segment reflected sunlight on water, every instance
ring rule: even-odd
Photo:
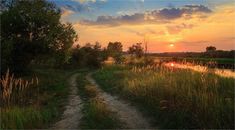
[[[190,69],[194,71],[201,72],[207,72],[209,70],[220,76],[225,77],[230,77],[235,78],[235,72],[231,71],[233,70],[226,69],[222,69],[214,68],[216,69],[206,67],[206,66],[197,65],[189,64],[190,63],[186,64],[188,63],[183,64],[170,62],[168,63],[163,64],[168,67],[171,67],[183,69]]]

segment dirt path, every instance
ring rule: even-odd
[[[101,90],[99,86],[96,82],[91,76],[91,73],[89,73],[86,77],[86,78],[92,85],[96,86],[99,92],[99,95],[104,101],[112,111],[117,113],[121,121],[125,123],[126,125],[125,127],[133,129],[147,128],[151,128],[149,123],[148,123],[147,119],[146,119],[132,106],[126,102],[121,100],[114,96],[112,96],[109,94]]]
[[[71,76],[69,80],[70,86],[70,92],[69,96],[68,103],[65,108],[65,110],[62,116],[62,119],[54,124],[52,128],[53,129],[77,129],[79,126],[80,119],[82,118],[82,112],[81,114],[82,105],[82,101],[78,95],[77,91],[78,91],[76,80],[76,79],[78,75],[79,74],[75,74]]]

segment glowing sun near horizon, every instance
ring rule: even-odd
[[[174,44],[171,44],[168,46],[173,47],[174,47]]]

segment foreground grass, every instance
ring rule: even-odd
[[[17,129],[40,128],[46,128],[56,119],[60,116],[63,107],[63,102],[67,99],[68,89],[67,79],[68,77],[71,73],[71,71],[58,70],[52,69],[40,68],[42,69],[36,69],[35,68],[31,75],[35,75],[39,78],[39,83],[38,90],[35,90],[32,94],[37,93],[38,96],[32,96],[29,100],[28,98],[29,103],[28,104],[18,105],[13,105],[7,108],[1,108],[1,118],[0,122],[1,126],[0,128],[5,129]],[[30,76],[26,77],[24,78],[29,78]]]
[[[121,96],[134,102],[142,110],[153,118],[157,126],[161,128],[234,128],[234,79],[230,78],[223,78],[210,73],[202,73],[194,72],[189,70],[171,69],[164,67],[156,67],[134,68],[123,66],[113,66],[109,67],[105,67],[94,74],[94,77],[104,90]]]
[[[79,95],[80,95],[84,103],[83,110],[83,114],[84,114],[80,124],[81,128],[86,129],[108,129],[121,128],[120,122],[117,117],[117,115],[109,110],[107,106],[98,96],[98,92],[95,86],[90,85],[88,81],[85,78],[86,73],[87,75],[87,71],[82,71],[84,72],[81,72],[77,79],[79,91]]]

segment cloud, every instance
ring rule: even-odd
[[[97,1],[95,0],[79,0],[80,3],[90,2],[95,3]]]
[[[166,33],[164,31],[160,30],[157,31],[153,29],[147,27],[142,29],[137,30],[131,29],[125,29],[125,31],[136,34],[136,35],[141,37],[145,36],[156,35],[163,35]]]
[[[101,4],[105,2],[107,2],[107,0],[72,0],[72,3],[63,5],[61,7],[63,12],[63,8],[65,10],[70,10],[70,12],[74,12],[78,13],[83,12],[87,12],[94,11],[97,4]]]
[[[113,26],[117,26],[121,24],[128,24],[143,23],[144,21],[144,17],[145,15],[141,13],[136,13],[132,15],[123,15],[118,17],[106,16],[98,16],[96,21],[84,20],[80,21],[80,24],[87,25],[96,25]]]
[[[150,11],[146,13],[146,15],[151,17],[152,20],[155,19],[167,20],[171,20],[184,17],[187,18],[188,18],[192,15],[197,14],[204,14],[213,12],[207,7],[202,5],[186,5],[180,8],[170,7],[172,8],[165,8],[163,9]]]
[[[61,16],[64,18],[65,18],[75,13],[74,11],[67,9],[63,7],[61,8],[62,14]]]
[[[107,2],[107,0],[100,0],[100,2]]]
[[[192,41],[188,40],[184,41],[185,40],[181,41],[180,41],[176,43],[178,45],[176,46],[181,46],[182,48],[183,50],[183,48],[187,50],[186,48],[190,49],[188,48],[195,49],[198,51],[197,48],[201,48],[200,51],[202,51],[207,47],[205,46],[212,45],[213,45],[211,41],[203,40],[198,40]]]
[[[233,36],[229,37],[221,38],[220,41],[226,41],[235,42],[235,36]]]
[[[170,34],[176,34],[180,32],[185,29],[191,29],[196,25],[190,24],[188,24],[182,23],[178,25],[171,25],[167,26],[167,29]]]
[[[178,8],[173,7],[171,8],[166,8],[158,10],[149,11],[142,13],[127,14],[114,17],[115,16],[98,16],[96,21],[84,20],[83,20],[79,23],[83,24],[88,25],[93,25],[112,26],[117,26],[123,24],[132,24],[151,23],[166,23],[171,21],[172,20],[180,18],[190,19],[193,15],[197,14],[201,18],[205,18],[206,16],[202,14],[212,13],[210,12],[212,12],[208,7],[201,5],[185,5],[184,7]]]
[[[71,10],[71,11],[79,13],[78,12],[90,11],[90,10],[89,6],[88,6],[81,4],[77,3],[73,5],[67,4],[61,7],[63,10],[63,8],[67,10]]]
[[[209,42],[210,41],[206,41],[202,40],[203,41],[180,41],[180,43],[193,45],[200,44],[204,44]]]
[[[107,2],[107,0],[73,0],[71,1],[82,3],[80,4],[86,3],[90,3],[103,2]]]
[[[97,1],[95,0],[73,0],[71,1],[82,3],[86,3],[90,2],[95,3]]]

